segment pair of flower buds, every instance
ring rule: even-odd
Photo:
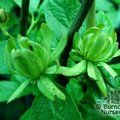
[[[81,38],[78,34],[75,35],[74,40],[74,48],[81,58],[84,60],[97,64],[101,62],[107,62],[109,61],[119,53],[117,39],[116,33],[113,31],[110,33],[104,32],[103,28],[94,27],[89,29],[85,32],[85,33],[82,39]],[[46,48],[35,42],[33,42],[23,37],[20,41],[20,47],[22,47],[18,50],[12,50],[12,53],[11,53],[15,67],[20,73],[27,77],[31,77],[34,78],[39,77],[46,68],[49,63],[50,57],[50,50],[49,52]],[[35,64],[32,64],[33,63]]]
[[[106,62],[110,61],[113,57],[120,55],[120,51],[118,49],[118,43],[115,41],[117,40],[116,33],[113,31],[110,33],[105,32],[104,29],[105,28],[93,27],[87,30],[82,38],[81,37],[78,33],[75,34],[74,41],[74,52],[82,59],[76,65],[70,68],[68,67],[64,67],[55,65],[51,67],[51,63],[57,59],[62,51],[63,51],[65,45],[67,41],[66,37],[63,37],[60,43],[56,49],[57,51],[52,53],[45,46],[41,46],[39,43],[33,42],[24,37],[22,37],[19,41],[19,49],[13,49],[11,53],[12,57],[12,60],[16,71],[20,73],[20,74],[33,80],[38,80],[37,84],[40,91],[47,97],[53,100],[54,100],[54,96],[56,96],[61,99],[64,100],[66,99],[64,94],[55,86],[54,86],[52,82],[50,82],[48,78],[44,77],[48,74],[61,74],[67,76],[76,76],[81,74],[82,73],[87,72],[90,78],[95,80],[101,92],[106,96],[107,94],[107,90],[102,76],[98,68],[99,65],[103,66],[111,75],[112,76],[116,78],[117,74],[109,65],[104,62]],[[9,101],[13,100],[14,98],[14,94],[12,95]],[[49,89],[51,91],[45,91]]]

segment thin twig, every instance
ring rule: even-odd
[[[42,15],[38,15],[38,16],[35,20],[34,15],[32,15],[32,21],[30,27],[28,29],[26,34],[27,34],[28,37],[29,35],[32,30],[37,24],[40,20],[41,16]]]
[[[20,34],[24,36],[26,36],[27,26],[27,20],[29,9],[29,0],[22,0],[21,14],[20,28]]]

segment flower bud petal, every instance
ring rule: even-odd
[[[19,50],[14,50],[13,48],[11,55],[12,53],[12,57],[15,68],[18,72],[27,77],[29,77],[34,78],[39,77],[43,70],[43,66],[41,60],[36,54],[29,50],[25,49]]]
[[[30,43],[32,47],[32,51],[40,57],[42,61],[42,63],[44,66],[44,68],[46,68],[48,64],[49,60],[50,53],[43,47],[37,43],[29,41],[29,43]]]

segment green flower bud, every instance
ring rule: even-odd
[[[35,42],[31,41],[28,41],[30,40],[26,37],[21,37],[21,40],[20,38],[19,43],[21,48],[25,48],[30,50],[39,56],[41,59],[42,65],[43,63],[44,68],[46,68],[49,62],[49,58],[50,54],[46,49],[39,44]]]
[[[13,49],[11,54],[12,56],[13,63],[15,67],[16,70],[22,75],[23,75],[27,77],[34,78],[38,78],[42,73],[44,68],[43,67],[42,61],[40,57],[38,55],[31,51],[27,49],[17,50]]]
[[[80,39],[78,43],[79,43],[77,47],[77,50],[75,45],[75,48],[83,58],[84,59],[85,59],[92,62],[105,62],[111,60],[114,55],[118,49],[118,43],[116,41],[117,39],[115,31],[112,31],[112,33],[109,33],[102,29],[95,27],[91,27],[93,28],[88,29],[82,39]]]
[[[15,68],[18,72],[24,76],[32,78],[38,78],[48,66],[49,62],[49,55],[50,55],[44,47],[43,47],[39,44],[35,42],[31,41],[26,37],[21,37],[20,35],[19,42],[20,49],[17,50],[13,49],[12,52],[12,57]]]

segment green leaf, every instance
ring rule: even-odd
[[[113,78],[107,71],[104,67],[100,66],[99,65],[99,69],[105,81],[108,85],[114,89],[119,89],[120,87],[120,77]]]
[[[14,92],[19,86],[20,84],[18,82],[14,81],[0,81],[0,102],[3,102],[7,101]],[[23,91],[18,97],[25,96],[23,95],[28,95],[30,93],[30,89],[27,89]]]
[[[60,55],[64,49],[66,45],[67,41],[67,36],[65,35],[63,35],[60,40],[57,46],[54,50],[51,55],[51,59],[49,60],[54,61],[60,56]]]
[[[12,61],[11,53],[12,49],[13,49],[17,48],[15,47],[15,43],[13,38],[10,38],[10,40],[9,38],[5,47],[5,60],[6,64],[10,70],[11,70],[13,66]]]
[[[112,0],[112,1],[118,3],[116,4],[120,4],[120,0]]]
[[[30,4],[29,11],[30,14],[34,13],[37,9],[38,6],[40,2],[40,0],[30,0]],[[13,0],[17,5],[21,7],[22,0]]]
[[[85,60],[84,60],[80,62],[74,66],[70,68],[66,67],[64,67],[60,66],[57,72],[59,74],[61,74],[67,76],[75,76],[79,75],[84,72],[86,71],[86,64],[87,64]]]
[[[64,94],[52,83],[48,77],[42,76],[44,77],[42,77],[37,81],[37,85],[41,93],[45,95],[45,96],[51,100],[53,100],[54,102],[55,98],[56,97],[57,97],[62,100],[66,100],[66,98]]]
[[[98,12],[96,17],[97,21],[96,19],[97,24],[96,22],[97,26],[98,25],[102,23],[103,24],[108,28],[106,29],[111,28],[113,28],[113,24],[112,24],[110,19],[103,11],[99,11],[101,12]]]
[[[117,11],[113,6],[113,9],[112,7],[108,13],[107,11],[107,14],[115,28],[117,28],[119,26],[120,22],[120,11],[119,13],[120,9],[120,7]]]
[[[23,0],[13,0],[17,5],[21,7],[22,1]]]
[[[29,78],[28,80],[25,80],[16,90],[10,97],[8,101],[6,102],[8,103],[12,101],[18,97],[22,92],[25,88],[26,87],[27,87],[30,82]]]
[[[67,98],[67,101],[62,101],[56,98],[56,100],[54,101],[52,101],[43,96],[42,94],[34,99],[32,106],[21,118],[20,120],[82,120],[82,119],[81,115],[76,106],[73,100],[69,94],[63,89],[60,89],[63,91]]]
[[[30,116],[31,109],[29,109],[21,116],[20,120],[30,120],[31,119]]]
[[[30,4],[29,11],[30,13],[34,13],[37,9],[39,5],[40,1],[41,0],[30,0]]]
[[[100,90],[104,96],[107,96],[107,90],[106,85],[102,76],[98,68],[97,67],[93,68],[95,69],[95,73],[97,78],[97,81],[96,82]]]
[[[98,64],[105,68],[110,75],[114,78],[119,75],[108,65],[109,64],[103,63]]]
[[[117,50],[113,57],[113,58],[116,57],[120,56],[120,49],[118,50]]]
[[[82,88],[82,87],[79,82],[75,82],[79,80],[78,79],[72,78],[72,80],[71,78],[69,82],[66,87],[66,88],[68,92],[72,97],[76,103],[77,104],[79,104],[81,99],[83,98],[84,94]]]
[[[119,76],[120,74],[120,63],[116,64],[112,64],[110,65],[115,71],[115,73],[116,71]]]
[[[9,38],[11,39],[8,39],[6,46],[6,47],[8,51],[10,55],[13,48],[14,50],[16,47],[15,42],[13,38]]]
[[[55,65],[53,66],[48,68],[45,72],[45,74],[55,74],[58,70],[60,66]]]
[[[41,41],[39,42],[43,41],[44,41],[44,42],[48,48],[49,49],[50,49],[51,43],[51,42],[54,38],[54,35],[52,31],[47,25],[48,24],[42,23],[41,27],[38,31],[37,33],[37,37],[38,41]]]
[[[80,7],[80,3],[79,0],[61,0],[63,1],[59,0],[48,0],[47,7],[46,5],[45,17],[47,22],[50,27],[51,28],[52,28],[54,32],[58,39],[59,38],[61,37],[61,35],[68,33],[68,31],[71,26],[72,22],[73,22]]]
[[[88,65],[87,69],[88,75],[90,78],[95,79],[98,86],[100,90],[104,96],[107,96],[107,91],[105,83],[101,74],[99,70],[96,65],[93,65],[93,64],[89,62]],[[91,69],[91,73],[90,71]]]
[[[19,85],[17,82],[13,81],[0,81],[0,102],[2,102],[7,101],[12,94],[17,88]]]
[[[89,62],[88,63],[87,70],[88,76],[94,80],[98,80],[97,79],[95,72],[94,66],[93,63]]]
[[[13,0],[0,0],[0,8],[3,8],[6,12],[10,12],[14,6],[14,4]],[[7,4],[6,5],[6,3],[7,3]]]
[[[101,10],[105,11],[109,11],[113,6],[112,3],[107,0],[101,1],[103,0],[96,0],[96,10],[98,10],[103,11]],[[104,7],[104,5],[105,5],[105,6]]]
[[[120,22],[120,11],[119,13],[120,9],[120,8],[116,9],[114,6],[114,4],[112,4],[112,2],[108,0],[96,0],[96,10],[99,11],[104,11],[109,18],[113,26],[116,28],[119,26]],[[104,19],[104,17],[102,18]],[[104,24],[104,20],[103,21]]]
[[[79,107],[82,114],[84,120],[98,120],[96,119],[103,120],[116,120],[118,119],[114,119],[112,116],[106,115],[102,115],[101,112],[98,111],[98,109],[94,109],[96,108],[92,105],[87,103],[83,104],[79,104],[81,105]]]
[[[0,60],[0,73],[2,74],[4,74],[7,73],[5,74],[9,73],[5,60],[5,49],[6,41],[0,41],[0,57],[1,55]]]

